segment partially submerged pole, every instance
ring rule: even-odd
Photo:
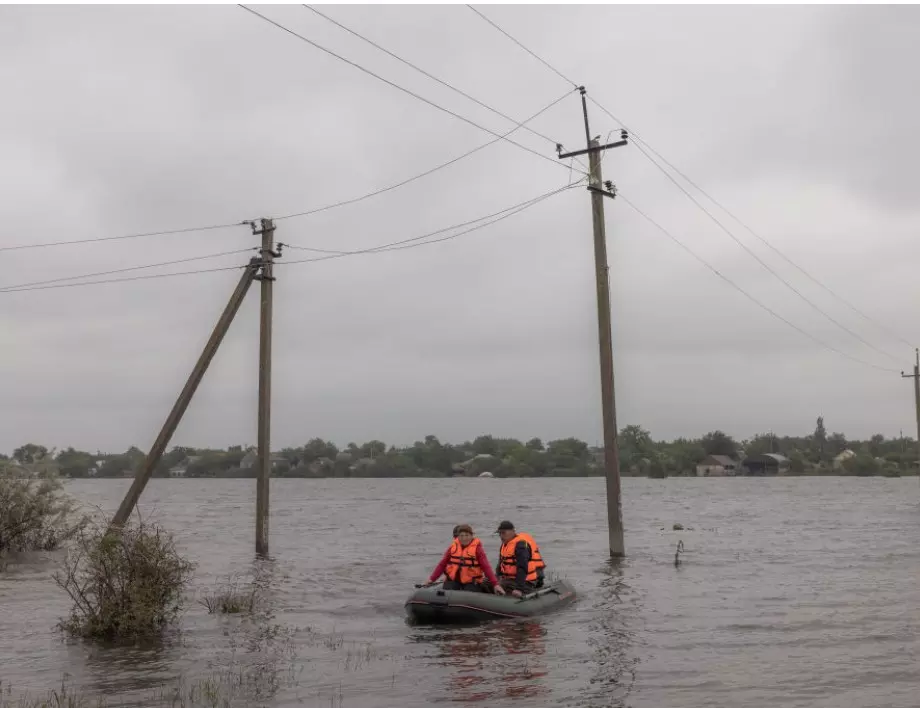
[[[604,196],[596,191],[591,192],[594,245],[600,361],[602,414],[609,547],[611,558],[625,555],[624,531],[622,521],[621,489],[616,413],[609,280],[609,270],[607,256],[604,207]],[[589,154],[590,184],[599,190],[603,183],[599,146],[597,139],[589,141],[589,146],[594,149]]]
[[[271,219],[261,219],[261,227],[262,243],[261,249],[262,265],[261,273],[256,277],[261,281],[260,322],[258,428],[258,475],[256,489],[256,536],[255,543],[256,553],[263,555],[268,553],[271,458],[270,436],[271,428],[271,366],[272,362],[273,268],[273,260],[279,254],[274,251],[274,232],[275,228]]]
[[[902,377],[907,378],[913,378],[914,382],[915,404],[915,410],[917,429],[917,459],[915,464],[920,471],[920,349],[915,349],[915,364],[913,370],[913,374],[909,375],[901,372]]]
[[[615,399],[609,278],[605,229],[604,198],[615,198],[616,192],[612,183],[603,181],[601,166],[601,152],[628,144],[626,130],[621,130],[621,140],[602,145],[597,138],[591,139],[585,89],[582,85],[579,89],[581,95],[585,133],[587,145],[585,149],[566,153],[561,153],[561,145],[557,145],[558,158],[563,159],[588,154],[589,162],[588,189],[591,194],[599,343],[603,437],[609,543],[610,557],[617,558],[625,555],[624,534],[622,520],[621,489]]]

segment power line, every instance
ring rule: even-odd
[[[578,89],[578,84],[567,77],[545,60],[528,48],[486,16],[471,5],[467,4],[467,7],[505,36],[564,80]]]
[[[37,286],[70,281],[94,277],[98,277],[140,270],[180,264],[196,261],[246,253],[258,249],[254,248],[247,248],[179,259],[111,270],[64,277],[0,287],[0,292],[14,292],[21,289],[30,290]]]
[[[0,291],[0,293],[17,293],[38,290],[45,290],[108,284],[175,277],[180,276],[202,274],[233,270],[238,270],[247,266],[228,266],[224,267],[167,273],[94,281],[44,285],[40,285],[32,287],[24,287],[14,290]]]
[[[772,316],[824,348],[853,361],[889,373],[898,373],[897,370],[872,363],[851,355],[825,342],[787,319],[768,306],[761,302],[726,276],[660,224],[640,209],[618,191],[617,198],[621,199],[637,213],[717,276],[752,302]]]
[[[500,141],[557,105],[573,92],[567,91],[559,97],[502,135],[434,167],[392,185],[355,197],[305,211],[275,217],[275,220],[282,220],[314,214],[363,201],[406,185],[434,173],[466,158]],[[232,223],[152,232],[140,233],[66,241],[49,242],[34,244],[23,244],[0,247],[0,252],[26,249],[83,244],[166,235],[180,234],[229,228],[248,224],[246,221]]]
[[[559,142],[529,127],[525,126],[520,122],[497,109],[475,98],[468,93],[437,77],[354,30],[327,15],[308,4],[303,4],[302,6],[356,37],[429,78],[499,116],[513,123],[523,126],[525,130],[555,145]]]
[[[887,326],[863,312],[842,296],[823,283],[756,231],[667,159],[646,140],[633,131],[621,120],[590,95],[589,100],[621,126],[629,131],[631,136],[640,143],[677,174],[752,235],[813,282],[842,303],[855,313],[910,348],[914,348],[914,345]],[[646,158],[660,170],[664,172],[664,168],[646,154]]]
[[[7,246],[0,246],[0,252],[29,249],[62,246],[130,239],[189,233],[193,232],[223,229],[244,225],[246,222],[236,222],[232,223],[160,231],[139,233],[65,241],[48,242],[33,244],[19,244]]]
[[[810,279],[862,317],[884,330],[906,345],[913,347],[912,344],[864,313],[807,272],[764,238],[755,232],[658,153],[651,145],[591,96],[588,96],[589,100],[629,132],[638,142],[643,144],[690,184],[757,238]],[[871,349],[896,361],[899,358],[876,347],[838,321],[806,297],[771,268],[704,207],[663,168],[637,145],[637,149],[659,169],[723,230],[765,268],[808,304],[834,324]],[[473,11],[525,51],[567,82],[575,86],[574,82],[472,6],[466,5]]]
[[[515,127],[503,134],[498,134],[423,98],[324,48],[245,6],[239,5],[251,13],[322,50],[391,85],[494,136],[494,139],[439,165],[393,185],[353,198],[302,212],[283,215],[275,219],[280,220],[309,215],[362,201],[408,184],[449,166],[483,149],[503,140],[548,160],[554,164],[560,164],[551,158],[507,138],[522,127],[551,142],[550,138],[530,129],[527,124],[558,104],[572,92],[567,92],[525,120],[518,122],[485,104],[481,104],[500,115],[516,123]],[[246,225],[245,221],[158,231],[145,232],[72,240],[0,246],[0,252],[95,243],[216,230]],[[332,22],[351,32],[347,27],[327,17]],[[436,80],[441,81],[413,65],[416,69]],[[387,52],[408,64],[405,60]],[[310,7],[317,15],[321,13]],[[377,45],[382,51],[388,51]],[[467,95],[472,100],[479,102]]]
[[[286,265],[335,259],[342,257],[407,249],[450,240],[496,223],[530,208],[551,197],[578,186],[578,183],[558,188],[501,210],[478,218],[439,229],[422,235],[388,243],[370,248],[353,251],[338,251],[299,246],[285,243],[285,247],[328,254],[317,258],[283,261],[276,261],[274,265]],[[478,225],[459,233],[432,240],[424,240],[443,233],[468,226],[474,224]]]
[[[519,213],[557,194],[572,188],[578,185],[566,185],[526,201],[476,219],[440,229],[421,236],[401,240],[379,246],[352,252],[334,252],[325,258],[305,259],[289,261],[275,261],[273,265],[285,265],[320,261],[335,258],[416,247],[449,240],[494,224],[504,219]],[[238,270],[250,265],[231,266],[203,269],[80,282],[47,282],[23,284],[0,289],[0,294],[100,285],[166,278]],[[430,241],[419,241],[444,232],[485,221],[463,232]],[[156,263],[112,272],[118,272],[142,268],[163,266],[167,263]],[[306,250],[321,250],[285,244],[285,247]],[[102,275],[98,273],[74,276],[70,279]],[[196,259],[190,258],[174,261],[178,263]],[[254,249],[245,249],[238,252],[247,252]]]
[[[869,348],[896,361],[900,361],[897,357],[877,347],[836,319],[811,300],[783,277],[740,239],[668,172],[658,166],[662,173],[723,231],[768,272],[782,283],[805,303],[836,326]],[[657,164],[638,144],[636,148],[654,164]]]
[[[564,94],[531,116],[503,135],[478,146],[458,156],[416,175],[395,184],[370,192],[363,195],[309,210],[277,217],[274,220],[280,220],[309,215],[356,203],[398,188],[436,172],[470,156],[475,153],[504,139],[527,123],[533,120],[558,104],[573,92],[567,90]]]
[[[395,184],[352,198],[305,211],[275,217],[275,220],[282,220],[314,214],[363,201],[406,185],[434,173],[466,158],[498,142],[557,105],[573,92],[567,90],[565,93],[520,123],[503,135],[480,145],[456,157]],[[34,244],[23,244],[0,247],[0,252],[26,249],[83,244],[166,235],[180,234],[221,229],[247,225],[246,221],[224,224],[131,234],[66,241],[49,242]]]
[[[335,58],[413,97],[476,128],[508,142],[555,165],[561,164],[555,159],[514,141],[432,101],[381,76],[361,65],[342,56],[285,26],[240,3],[240,7],[270,24]]]

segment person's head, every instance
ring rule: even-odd
[[[514,526],[510,521],[505,520],[500,523],[497,530],[502,542],[506,543],[513,538],[516,534]]]
[[[457,538],[461,544],[461,546],[467,546],[473,540],[473,530],[471,526],[467,524],[462,524],[457,526]]]
[[[455,526],[452,533],[455,540],[458,536],[458,530],[460,529],[461,525],[455,525]]]

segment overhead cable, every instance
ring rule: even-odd
[[[257,247],[249,248],[202,255],[173,260],[90,273],[73,276],[69,276],[0,287],[0,292],[4,292],[35,289],[35,286],[46,285],[89,278],[98,277],[146,269],[168,266],[250,252],[258,249]]]
[[[914,349],[915,345],[881,322],[865,313],[805,269],[767,239],[756,231],[667,159],[648,142],[590,95],[588,99],[617,123],[629,131],[630,135],[663,163],[757,239],[810,280],[865,320],[873,324],[906,346]],[[666,170],[638,146],[641,153],[658,169],[667,174]]]
[[[426,98],[370,70],[358,63],[344,57],[278,22],[267,17],[243,4],[239,4],[240,7],[266,22],[337,59],[420,101],[460,120],[480,130],[490,134],[555,165],[561,165],[556,159],[523,145],[508,138]],[[563,169],[569,169],[563,165]]]
[[[898,373],[898,370],[872,363],[851,355],[825,342],[781,315],[771,308],[761,302],[721,272],[660,224],[634,204],[618,190],[616,199],[621,199],[638,214],[717,276],[752,302],[772,316],[824,348],[850,360],[887,373]]]
[[[360,202],[367,199],[393,190],[427,176],[464,159],[504,139],[527,123],[533,120],[558,104],[573,92],[568,91],[504,134],[494,139],[480,145],[456,157],[409,178],[389,186],[352,198],[304,211],[275,217],[276,220],[281,220],[305,216]]]

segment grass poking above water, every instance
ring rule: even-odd
[[[198,602],[207,609],[209,614],[253,614],[256,605],[258,594],[257,588],[253,587],[246,589],[240,588],[237,582],[231,580],[227,585],[205,595]]]

